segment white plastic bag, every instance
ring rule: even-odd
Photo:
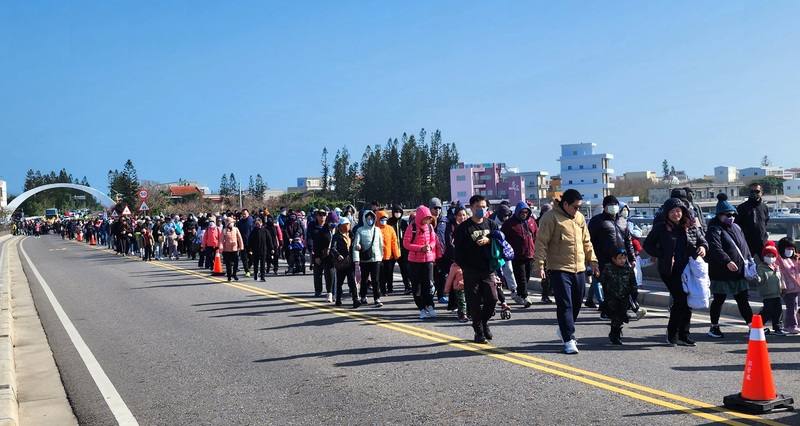
[[[682,282],[684,291],[686,291],[688,295],[687,299],[689,307],[693,309],[705,309],[709,308],[711,295],[710,288],[710,280],[708,272],[708,265],[702,258],[698,257],[698,259],[690,258],[688,264],[682,274]]]
[[[637,287],[642,287],[643,283],[643,275],[642,268],[647,265],[645,264],[646,260],[637,255],[635,258],[635,262],[634,273],[636,281]]]

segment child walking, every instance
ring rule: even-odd
[[[452,263],[449,271],[445,285],[444,294],[452,294],[455,299],[457,307],[457,314],[459,322],[467,322],[468,320],[466,313],[466,301],[464,293],[464,288],[463,271],[456,263]]]
[[[785,290],[785,286],[782,279],[777,261],[779,255],[778,251],[773,242],[769,241],[762,251],[762,256],[763,262],[759,263],[757,280],[759,292],[763,300],[763,307],[761,313],[765,325],[770,321],[773,327],[771,333],[768,327],[764,327],[765,334],[785,335],[782,322],[783,311],[781,295]]]
[[[605,315],[611,320],[611,330],[609,336],[610,342],[614,345],[622,345],[622,331],[623,323],[628,323],[629,319],[627,313],[630,301],[630,297],[636,290],[636,279],[634,270],[628,263],[627,254],[624,248],[620,248],[611,259],[611,263],[605,266],[600,281],[602,285],[605,298],[603,306]]]

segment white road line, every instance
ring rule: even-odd
[[[87,345],[59,303],[48,285],[41,275],[20,243],[19,248],[47,297],[56,314],[66,331],[111,411],[119,425],[128,426],[138,425],[137,421]]]

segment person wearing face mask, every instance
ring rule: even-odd
[[[525,201],[519,201],[512,216],[503,222],[501,230],[514,251],[514,257],[511,262],[514,279],[516,286],[516,292],[512,297],[517,303],[521,303],[526,308],[532,305],[533,301],[526,290],[534,269],[535,245],[538,228],[536,222],[532,217],[532,211]]]
[[[688,296],[683,288],[681,275],[688,264],[690,257],[705,257],[708,244],[703,236],[692,222],[686,205],[679,198],[670,198],[662,205],[661,214],[654,218],[653,226],[644,243],[644,249],[649,255],[657,260],[658,271],[670,294],[672,299],[667,330],[667,345],[697,346],[689,335],[692,311],[688,304]]]
[[[569,189],[564,192],[558,205],[541,217],[539,231],[537,235],[535,250],[535,262],[540,278],[548,277],[556,300],[559,335],[564,343],[564,354],[578,354],[577,343],[575,337],[575,323],[580,312],[585,289],[587,263],[591,264],[593,273],[597,276],[599,272],[598,262],[590,239],[590,235],[586,221],[580,210],[583,196],[575,189]],[[547,271],[543,270],[547,263]]]
[[[470,208],[473,213],[472,217],[459,225],[454,234],[455,257],[456,263],[462,268],[467,309],[472,319],[475,343],[485,343],[493,338],[488,322],[494,313],[497,302],[496,276],[492,266],[491,241],[489,237],[491,233],[498,230],[498,226],[489,217],[487,201],[482,195],[473,195],[470,199]]]
[[[781,278],[785,288],[782,296],[783,302],[786,306],[785,319],[785,333],[793,335],[800,334],[800,330],[798,327],[798,308],[800,300],[800,262],[794,242],[789,237],[785,237],[778,241],[777,247],[777,251],[779,255],[776,261],[780,270]]]
[[[761,253],[762,260],[758,266],[758,275],[756,280],[758,289],[763,302],[763,307],[760,313],[763,319],[764,325],[768,323],[772,324],[772,330],[766,327],[764,330],[765,334],[772,334],[782,336],[786,334],[783,328],[782,323],[783,311],[781,297],[781,293],[785,290],[785,286],[781,277],[779,267],[777,263],[778,251],[773,241],[769,241],[763,249]]]
[[[629,265],[634,268],[635,254],[632,243],[631,235],[626,226],[620,226],[620,203],[614,195],[608,195],[603,200],[603,211],[591,218],[588,224],[592,245],[598,260],[601,277],[605,267],[611,263],[614,256],[618,254],[620,250],[624,250]],[[587,307],[594,307],[592,300],[594,295],[601,303],[603,299],[598,289],[595,295],[589,294],[587,298]]]
[[[247,246],[253,268],[253,276],[254,280],[259,280],[259,271],[261,282],[265,281],[266,274],[268,270],[268,261],[272,253],[275,249],[274,245],[274,239],[270,236],[271,230],[264,226],[263,221],[260,217],[255,220],[255,224],[250,234]]]
[[[752,310],[749,304],[748,297],[749,284],[744,275],[746,261],[751,258],[750,249],[742,230],[735,222],[737,211],[727,200],[727,195],[722,193],[717,196],[716,216],[709,222],[707,235],[709,247],[708,261],[713,299],[710,306],[711,326],[707,335],[714,338],[724,338],[719,326],[719,320],[723,304],[728,296],[734,297],[742,317],[748,325],[752,319]]]
[[[229,217],[223,230],[220,240],[220,248],[222,252],[223,261],[225,264],[227,279],[230,283],[231,279],[238,281],[238,260],[239,252],[244,249],[244,243],[240,231],[235,225],[235,218]]]
[[[750,185],[749,198],[736,209],[738,214],[735,221],[737,225],[741,228],[751,253],[758,255],[768,239],[768,234],[766,230],[770,218],[767,205],[762,200],[762,186],[755,182]]]
[[[389,219],[384,209],[377,211],[378,227],[383,235],[384,245],[383,250],[382,263],[380,271],[380,281],[379,286],[382,297],[393,292],[394,271],[395,265],[400,256],[400,249],[397,235],[392,227],[388,223]]]
[[[324,210],[320,209],[315,212],[314,221],[309,225],[307,239],[311,251],[313,278],[315,297],[321,296],[323,289],[323,277],[328,303],[333,303],[334,299],[333,292],[334,281],[333,274],[333,260],[330,254],[330,249],[332,242],[333,231],[328,220],[328,212]],[[337,217],[333,223],[338,223],[338,217]]]
[[[402,242],[404,237],[404,234],[408,224],[407,222],[402,220],[403,214],[403,209],[397,205],[392,208],[392,214],[387,223],[395,232],[398,242]],[[404,287],[404,294],[408,295],[411,294],[411,287],[408,270],[408,250],[400,243],[400,256],[397,261],[400,271]]]
[[[379,285],[379,280],[380,268],[383,256],[384,248],[384,243],[382,231],[376,226],[376,214],[370,210],[363,210],[361,225],[354,233],[352,248],[352,257],[356,268],[360,269],[361,274],[360,289],[360,294],[361,304],[367,304],[367,285],[371,283],[374,301],[374,306],[379,308],[383,306]]]

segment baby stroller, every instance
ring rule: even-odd
[[[305,276],[306,272],[305,267],[304,245],[301,238],[293,238],[289,245],[286,274],[297,274],[301,273]]]

